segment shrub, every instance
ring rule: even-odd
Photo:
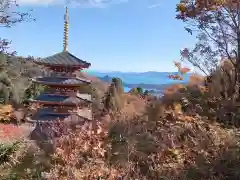
[[[6,143],[0,144],[0,165],[2,165],[6,163],[9,163],[11,160],[12,155],[18,150],[19,146],[19,142],[16,142],[12,143]]]

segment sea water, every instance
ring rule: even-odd
[[[131,88],[127,87],[124,87],[124,92],[128,92],[132,89]]]
[[[179,81],[171,79],[167,76],[171,73],[167,72],[145,72],[141,73],[135,72],[102,72],[92,71],[88,71],[89,74],[94,76],[101,77],[108,76],[113,78],[114,77],[120,78],[122,81],[128,84],[138,84],[142,83],[147,84],[166,84],[183,83],[188,81],[190,76],[189,74],[185,75],[184,79],[183,81]],[[127,87],[124,87],[124,91],[127,92],[129,92],[131,88]],[[155,90],[153,89],[143,89],[146,90]],[[178,72],[173,72],[176,73]]]

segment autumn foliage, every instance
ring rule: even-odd
[[[22,132],[20,128],[14,125],[10,124],[0,124],[0,139],[3,140],[15,138],[20,138],[18,137],[22,135]]]
[[[13,105],[4,105],[0,106],[0,118],[2,121],[9,122],[12,117],[12,114],[14,110],[12,106]]]
[[[101,124],[97,123],[94,127],[90,124],[86,123],[86,124],[76,131],[60,138],[56,143],[56,150],[53,156],[53,167],[49,172],[44,175],[46,179],[70,178],[73,179],[97,179],[102,178],[112,180],[117,178],[122,174],[114,168],[109,168],[105,162],[107,158],[107,150],[110,148],[107,143],[108,132],[103,128]]]
[[[178,70],[178,74],[170,74],[169,73],[168,78],[175,80],[184,80],[184,77],[183,76],[188,73],[189,73],[191,69],[190,69],[186,67],[182,67],[182,64],[180,62],[176,62],[174,61],[175,68],[176,66]]]
[[[187,0],[185,1],[181,1],[177,4],[176,9],[177,13],[176,18],[184,23],[186,31],[191,34],[195,34],[198,40],[194,48],[185,48],[181,53],[182,57],[207,76],[211,76],[216,71],[220,69],[221,73],[219,73],[222,78],[222,84],[226,84],[223,91],[225,91],[223,96],[227,99],[229,98],[235,101],[239,100],[240,75],[239,71],[240,63],[240,31],[239,29],[240,1],[236,0],[209,0],[205,1],[201,0]],[[222,60],[228,63],[228,67],[231,67],[231,70],[221,69]]]
[[[226,34],[230,37],[234,36],[238,33],[229,33],[226,25],[235,26],[227,19],[221,19],[223,13],[230,12],[234,14],[239,1],[217,0],[208,1],[196,0],[183,0],[177,6],[177,18],[186,22],[193,22],[199,30],[206,34],[199,36],[202,43],[197,44],[197,48],[192,51],[185,47],[181,52],[181,56],[186,59],[205,74],[207,78],[191,73],[188,84],[175,84],[165,89],[162,99],[154,98],[148,101],[139,96],[123,93],[122,84],[119,78],[114,78],[109,87],[104,89],[101,97],[96,102],[99,113],[94,117],[93,121],[85,123],[73,129],[68,128],[60,120],[52,126],[46,124],[40,128],[51,130],[58,138],[46,139],[41,143],[53,145],[54,153],[50,154],[41,149],[41,153],[45,158],[37,161],[33,159],[29,160],[41,167],[47,164],[47,168],[38,172],[34,166],[25,169],[27,158],[10,170],[10,176],[18,168],[24,171],[19,179],[36,179],[63,180],[67,179],[74,180],[107,180],[126,179],[153,180],[157,179],[188,180],[227,180],[240,179],[239,129],[235,128],[229,129],[229,124],[236,126],[240,124],[236,111],[236,106],[229,103],[232,91],[232,85],[236,82],[235,75],[237,68],[238,52],[232,51],[226,51],[226,43],[232,42],[231,38],[226,38]],[[13,136],[19,136],[23,133],[17,126],[1,124],[0,129],[0,138],[7,139]],[[180,81],[184,80],[186,74],[190,73],[191,69],[178,62],[173,62],[179,73],[169,74],[169,78]],[[1,114],[4,120],[10,113],[11,107],[3,108]],[[208,43],[209,39],[205,37],[209,32],[209,26],[211,31],[208,37],[213,37],[214,50]],[[36,176],[26,177],[21,176],[30,169],[35,172]],[[190,34],[194,33],[193,29],[185,27]],[[222,55],[221,64],[216,58]],[[34,156],[43,157],[34,152]],[[222,93],[229,92],[225,97]],[[12,151],[6,155],[12,156]],[[207,80],[209,76],[213,82]],[[230,88],[225,88],[226,83]],[[227,30],[223,34],[221,30]],[[214,83],[220,82],[219,86]],[[225,23],[224,28],[220,26]],[[4,147],[2,152],[6,152]],[[16,177],[8,179],[17,179]],[[220,74],[221,78],[217,79]]]
[[[239,2],[236,0],[184,0],[186,1],[182,1],[178,4],[176,9],[179,13],[177,17],[178,19],[182,19],[183,20],[187,18],[193,18],[202,15],[203,12],[211,12],[216,11],[223,8],[229,8],[233,9],[238,7],[237,6]],[[204,21],[204,20],[208,20],[206,16],[205,18],[201,19]]]

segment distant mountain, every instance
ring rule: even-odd
[[[103,77],[97,77],[104,82],[109,83],[111,83],[112,79],[112,77],[111,77],[107,75]]]
[[[122,79],[123,83],[123,86],[130,89],[136,87],[141,87],[144,89],[151,89],[159,91],[161,91],[170,85],[176,83],[187,83],[189,78],[189,75],[186,76],[184,81],[179,81],[173,80],[168,78],[169,73],[167,72],[153,72],[133,73],[114,72],[106,73],[98,73],[96,72],[93,74],[103,81],[107,83],[109,83],[111,82],[113,77],[117,77]]]
[[[169,76],[170,72],[157,72],[153,71],[145,72],[103,72],[93,71],[89,71],[88,74],[98,77],[103,78],[103,76],[106,81],[106,78],[105,76],[110,76],[108,77],[107,78],[109,79],[113,77],[117,77],[121,79],[122,79],[123,82],[127,84],[156,84],[154,85],[164,84],[181,83],[188,82],[189,78],[189,74],[186,74],[184,78],[184,81],[179,81],[173,80],[168,78],[168,74]],[[171,74],[174,74],[178,72],[176,72],[171,72]]]
[[[92,71],[88,71],[89,75],[90,74],[96,75],[102,77],[108,75],[111,77],[129,76],[161,76],[165,75],[164,76],[169,74],[170,73],[178,73],[176,72],[159,72],[155,71],[141,72],[126,72],[114,71],[106,72]]]

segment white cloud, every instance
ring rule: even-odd
[[[44,4],[42,5],[49,4],[53,4],[57,3],[57,0],[18,0],[16,1],[20,4],[29,5],[39,5]],[[63,3],[62,1],[61,3]]]
[[[55,4],[75,6],[92,7],[103,7],[112,4],[116,4],[126,2],[129,0],[17,0],[18,3],[22,5],[50,5]]]
[[[151,9],[152,8],[156,8],[160,6],[162,4],[154,4],[150,5],[147,7]]]
[[[124,3],[126,3],[132,0],[17,0],[17,2],[21,5],[67,5],[71,7],[78,7],[95,8],[102,8],[107,7],[110,5],[114,5]],[[160,5],[159,1],[161,0],[145,0],[148,1],[148,5],[149,4],[147,8],[155,8],[159,6]]]
[[[150,4],[149,2],[150,6],[149,4],[148,8],[155,8],[159,7],[162,3],[162,0],[160,4],[160,0],[149,0]]]

